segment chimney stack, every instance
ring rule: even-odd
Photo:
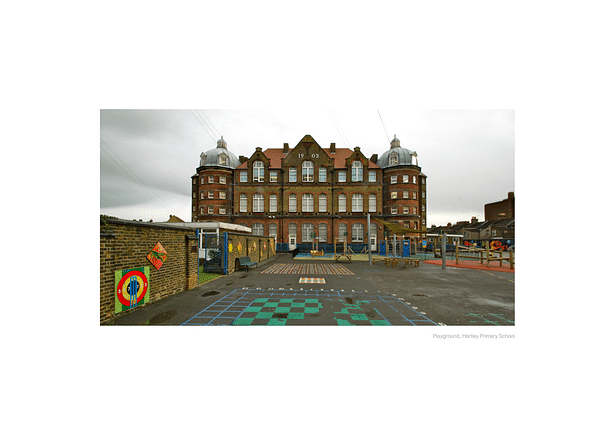
[[[331,143],[330,148],[330,152],[332,153],[336,153],[336,145],[335,143]]]
[[[289,152],[289,145],[288,143],[284,143],[283,152],[284,154],[288,154]]]

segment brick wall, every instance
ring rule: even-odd
[[[484,212],[486,221],[495,220],[506,218],[515,218],[514,209],[514,193],[510,192],[507,199],[497,202],[484,205]]]
[[[235,234],[228,234],[229,251],[228,258],[228,273],[230,274],[236,270],[236,259],[240,257],[250,256],[251,261],[259,263],[276,255],[276,247],[273,237],[256,236]]]
[[[119,270],[148,266],[150,267],[149,283],[150,303],[171,295],[196,287],[198,283],[198,239],[192,229],[170,227],[156,224],[112,219],[101,221],[100,230],[100,323],[107,323],[115,317],[115,272]],[[167,259],[158,271],[146,257],[159,241],[167,252]]]

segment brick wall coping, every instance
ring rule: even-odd
[[[141,226],[153,228],[175,229],[191,233],[194,233],[194,228],[181,227],[173,226],[163,223],[157,223],[136,221],[120,219],[110,219],[108,218],[104,220],[108,225],[115,224],[131,226]],[[101,233],[110,231],[106,231],[102,230]]]

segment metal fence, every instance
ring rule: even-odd
[[[204,266],[202,270],[206,273],[210,273],[214,272],[227,274],[228,266],[228,235],[225,233],[221,235],[210,234],[202,233],[201,248],[206,252],[202,262]]]

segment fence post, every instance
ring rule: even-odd
[[[441,251],[442,257],[442,269],[445,269],[446,267],[446,234],[444,233],[442,233]]]
[[[456,264],[458,264],[458,244],[455,245],[456,260]]]
[[[486,249],[486,256],[487,264],[488,268],[490,264],[490,252],[489,247],[490,249],[490,244],[489,240],[487,240]]]

